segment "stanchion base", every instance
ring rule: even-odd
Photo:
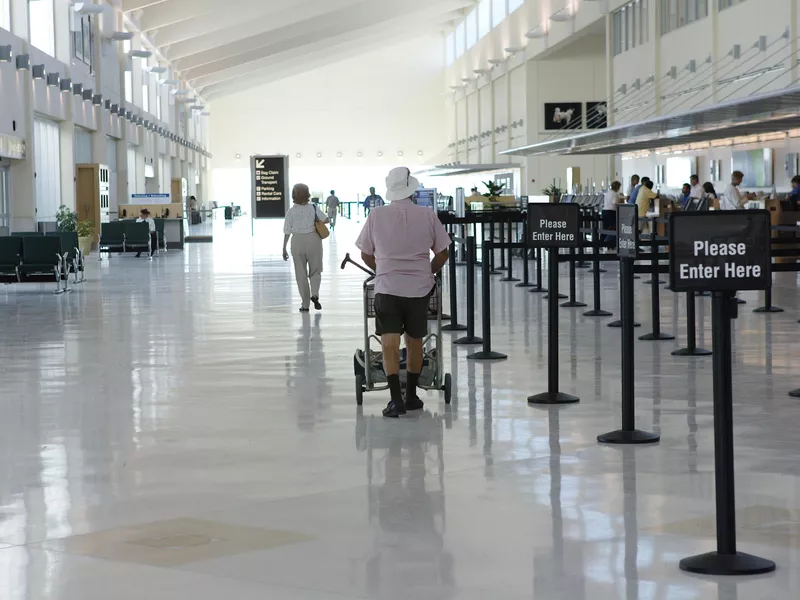
[[[562,303],[560,306],[564,308],[577,308],[589,306],[587,304],[577,301],[573,301],[575,302],[569,301],[571,302]]]
[[[517,282],[522,281],[518,278],[514,277],[506,277],[500,280],[502,282]]]
[[[712,351],[702,348],[681,348],[683,349],[676,350],[671,353],[671,355],[676,356],[708,356],[712,355]]]
[[[442,321],[447,321],[451,320],[451,316],[448,314],[443,313],[441,317]],[[431,321],[436,321],[438,317],[437,316],[436,314],[429,314],[428,320]]]
[[[736,303],[739,305],[743,305],[748,303],[744,300],[739,298],[736,298]]]
[[[661,333],[651,333],[639,337],[638,339],[641,341],[665,341],[674,340],[676,337],[669,334]]]
[[[508,271],[508,267],[504,265],[502,265],[498,267],[495,267],[496,270],[503,271]]]
[[[608,327],[615,328],[621,328],[623,323],[619,320],[617,320],[607,324]],[[633,326],[636,328],[643,326],[639,322],[634,322]]]
[[[456,324],[449,324],[442,327],[442,331],[463,331],[467,330],[467,326],[465,325],[454,323]]]
[[[784,309],[778,307],[772,306],[767,307],[763,305],[763,307],[758,308],[753,311],[755,313],[780,313],[785,312]]]
[[[613,313],[603,310],[592,310],[584,313],[583,312],[583,316],[590,317],[602,317],[613,316]]]
[[[660,436],[657,434],[639,430],[628,431],[622,430],[618,430],[612,432],[600,435],[597,438],[598,442],[610,444],[643,444],[656,443],[660,441]]]
[[[692,573],[707,575],[730,576],[756,575],[769,573],[775,571],[776,567],[775,563],[766,559],[740,552],[730,555],[723,555],[716,552],[709,553],[686,558],[680,561],[679,566],[681,570]]]
[[[551,405],[576,403],[581,402],[579,398],[575,396],[559,392],[547,392],[531,396],[527,399],[529,404],[540,404]]]
[[[475,353],[471,354],[466,357],[469,360],[494,361],[504,360],[508,358],[507,355],[493,351],[487,352],[480,351]]]
[[[567,295],[558,293],[558,299],[567,299],[568,297]],[[543,298],[546,300],[549,300],[550,297],[549,294]]]
[[[790,391],[788,395],[792,397],[799,398],[800,398],[800,389],[795,389],[797,390]]]
[[[652,285],[652,279],[643,282],[643,285]],[[662,280],[658,280],[658,284],[660,285],[666,283],[666,282]]]
[[[641,277],[637,275],[634,275],[633,278],[634,280],[638,280],[642,278]]]
[[[479,345],[483,343],[482,338],[477,337],[473,336],[473,337],[466,336],[453,341],[453,344],[458,345]]]
[[[516,285],[515,287],[522,288],[532,288],[536,287],[536,284],[530,283],[524,283],[524,282]],[[532,293],[537,290],[531,290],[531,294]]]
[[[504,274],[503,271],[497,270],[493,270],[489,272],[489,274],[494,276],[498,275],[502,275]]]
[[[548,290],[538,285],[534,285],[534,286],[530,291],[530,293],[536,293],[534,294],[543,293],[548,293]]]

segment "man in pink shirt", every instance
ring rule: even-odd
[[[450,239],[434,210],[413,204],[413,197],[420,184],[406,167],[392,169],[386,180],[387,186],[386,200],[392,203],[372,210],[356,243],[364,262],[376,272],[375,289],[376,334],[381,336],[384,365],[392,399],[383,413],[385,417],[397,418],[410,410],[423,409],[423,403],[415,393],[423,365],[423,341],[427,334],[429,298],[435,286],[435,276],[448,260]],[[405,334],[407,353],[407,398],[403,398],[399,376],[401,337]]]

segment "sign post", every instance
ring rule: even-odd
[[[622,429],[598,436],[598,441],[602,443],[619,444],[643,444],[659,442],[660,438],[657,434],[635,429],[635,387],[634,292],[633,273],[634,265],[638,252],[638,209],[636,205],[623,204],[617,207],[617,252],[620,262],[621,338],[622,406]]]
[[[579,398],[559,391],[559,346],[558,305],[559,263],[558,252],[560,248],[575,248],[580,242],[580,221],[579,206],[571,204],[548,204],[530,203],[528,207],[528,226],[529,242],[532,247],[548,249],[549,258],[548,351],[548,391],[528,398],[529,404],[563,404],[579,402]]]
[[[731,320],[737,317],[738,307],[734,292],[741,290],[765,290],[771,287],[771,234],[769,212],[761,210],[703,213],[673,213],[670,217],[670,278],[672,290],[676,292],[712,291],[713,377],[717,551],[682,559],[679,568],[688,572],[712,575],[756,575],[775,571],[775,562],[737,551],[736,534],[732,398],[733,394],[731,360],[732,356]]]
[[[289,204],[289,197],[288,156],[251,156],[252,189],[252,214],[254,219],[284,218]]]

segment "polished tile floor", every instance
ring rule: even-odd
[[[800,385],[795,353],[800,332],[797,284],[793,275],[779,274],[774,302],[788,310],[780,315],[753,315],[759,297],[751,292],[735,326],[734,361],[739,540],[741,549],[776,560],[778,572],[762,578],[728,580],[687,576],[676,567],[681,557],[714,549],[714,481],[710,359],[671,357],[685,335],[684,302],[663,291],[663,329],[680,335],[677,342],[636,342],[638,426],[661,432],[662,442],[654,447],[616,448],[598,446],[595,436],[620,425],[620,333],[574,309],[560,309],[562,390],[580,395],[581,404],[551,409],[529,408],[525,397],[546,388],[546,301],[508,283],[492,283],[494,348],[510,357],[493,365],[466,361],[468,350],[445,343],[445,363],[454,380],[454,403],[448,408],[438,394],[426,395],[427,411],[395,423],[378,418],[386,396],[369,393],[362,411],[354,403],[353,353],[362,345],[361,274],[337,269],[358,228],[344,221],[327,245],[322,313],[300,315],[290,267],[278,259],[281,231],[275,224],[258,223],[253,244],[248,221],[214,224],[215,240],[148,261],[116,256],[89,265],[88,282],[59,297],[44,286],[0,287],[0,452],[0,598],[4,600],[249,599],[317,599],[756,600],[800,598],[800,403],[785,392]],[[698,300],[701,344],[710,346],[710,300]],[[603,305],[616,311],[616,268],[603,276]],[[637,281],[637,317],[650,328],[648,288]],[[579,295],[590,299],[589,274],[580,271]]]

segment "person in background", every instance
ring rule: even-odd
[[[714,199],[718,198],[715,188],[711,182],[707,182],[702,185],[703,191],[703,195],[702,193],[701,198]]]
[[[620,192],[622,184],[618,181],[614,181],[611,185],[610,189],[605,193],[602,217],[603,228],[607,230],[616,230],[616,218],[617,206],[625,201],[625,197]],[[605,241],[609,242],[610,238]]]
[[[323,255],[322,240],[316,230],[315,222],[318,220],[327,224],[330,219],[315,205],[310,203],[310,190],[306,184],[296,184],[292,192],[293,205],[286,213],[284,228],[283,259],[288,262],[289,256],[287,245],[291,237],[291,252],[294,264],[296,280],[302,303],[299,312],[309,312],[309,305],[312,301],[317,311],[322,309],[319,299],[319,294],[323,264]]]
[[[752,199],[753,195],[749,194],[742,195],[739,189],[745,175],[740,171],[733,171],[731,178],[731,183],[727,187],[720,198],[720,210],[737,210],[742,209],[746,200]]]
[[[336,222],[340,204],[339,198],[335,195],[335,191],[331,189],[329,196],[326,201],[326,212],[330,220],[330,225],[332,232],[335,228]]]
[[[630,195],[627,203],[633,204],[637,204],[638,195],[640,192],[643,186],[647,181],[652,181],[646,176],[641,179],[639,184],[635,186]]]
[[[423,366],[423,343],[427,333],[430,296],[435,290],[435,276],[448,260],[450,238],[434,211],[413,203],[413,197],[420,184],[404,166],[392,170],[386,178],[388,206],[378,208],[371,212],[355,244],[361,251],[362,260],[376,273],[374,306],[375,312],[376,334],[381,337],[384,367],[390,391],[391,399],[383,414],[386,418],[396,418],[411,410],[421,410],[424,406],[416,391]],[[406,398],[403,397],[399,376],[401,336],[405,335],[407,350],[407,379]]]
[[[372,209],[377,207],[385,205],[383,198],[375,193],[375,188],[371,186],[370,190],[370,194],[366,197],[364,202],[365,212],[368,216]]]
[[[692,186],[686,182],[682,187],[682,192],[679,198],[681,209],[685,210],[690,203],[693,197],[692,192]]]
[[[189,199],[190,209],[190,210],[195,211],[199,210],[198,209],[198,202],[195,196],[191,195]]]
[[[136,222],[139,223],[147,223],[149,227],[151,248],[150,253],[150,257],[152,257],[158,246],[158,237],[157,237],[155,221],[151,218],[149,210],[143,207],[140,212],[140,216]],[[137,258],[141,256],[141,252],[138,252],[136,256]]]
[[[698,175],[694,174],[690,178],[690,197],[695,199],[699,199],[703,197],[704,191],[703,186],[700,184]]]
[[[658,197],[658,194],[653,190],[654,184],[650,179],[645,178],[636,199],[636,203],[638,210],[639,219],[644,219],[650,209],[652,201]]]
[[[793,210],[797,211],[800,206],[800,176],[794,176],[791,181],[792,189],[787,198],[792,204]]]
[[[635,189],[639,186],[640,182],[640,178],[638,174],[635,174],[631,177],[631,181],[629,186],[625,193],[626,201],[631,202],[631,198]]]

